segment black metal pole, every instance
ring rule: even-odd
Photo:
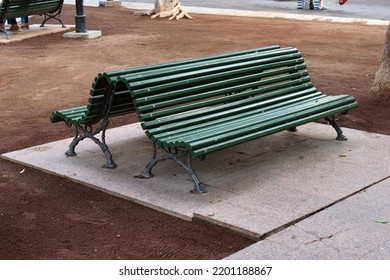
[[[85,33],[86,31],[86,17],[84,14],[83,0],[76,0],[76,12],[75,21],[76,29],[76,33]]]

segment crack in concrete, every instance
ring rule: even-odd
[[[335,205],[355,195],[367,190],[372,187],[376,185],[389,179],[390,179],[390,175],[386,177],[370,184],[354,192],[335,201],[331,203],[312,212],[298,218],[290,222],[272,230],[262,235],[258,238],[258,242],[259,241],[263,240],[271,236],[296,224],[302,221]]]
[[[306,242],[305,245],[308,245],[316,242],[320,242],[325,239],[329,239],[333,237],[335,235],[333,234],[328,236],[322,237],[318,237],[318,239],[313,240],[309,242]]]

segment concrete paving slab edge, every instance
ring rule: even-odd
[[[0,34],[0,45],[20,41],[34,37],[47,35],[50,34],[68,31],[74,28],[74,25],[67,25],[63,28],[62,25],[52,24],[47,24],[43,27],[40,27],[40,24],[31,24],[29,30],[22,30],[13,32],[9,32],[9,39],[6,38],[5,34],[1,33]]]
[[[390,221],[390,211],[387,205],[390,198],[390,178],[388,177],[367,189],[344,200],[297,223],[292,226],[225,258],[231,260],[252,260],[256,259],[291,260],[390,260],[390,223],[377,221],[382,217],[387,217],[387,221]]]

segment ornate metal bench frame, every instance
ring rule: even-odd
[[[60,17],[63,5],[63,0],[59,1],[59,6],[57,10],[53,12],[43,12],[45,13],[39,12],[40,11],[35,12],[35,7],[33,8],[31,13],[22,16],[39,15],[43,15],[44,19],[40,27],[44,27],[45,23],[50,19],[54,19],[61,23],[62,27],[64,28],[66,27],[61,18],[62,17]],[[11,3],[12,0],[4,0],[0,7],[4,7],[4,11],[0,16],[0,32],[5,34],[6,38],[9,39],[9,36],[7,31],[5,28],[8,10],[9,10]],[[30,2],[35,4],[36,1],[32,2]]]

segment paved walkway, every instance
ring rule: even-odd
[[[9,31],[9,37],[8,39],[4,33],[0,33],[0,45],[3,44],[7,44],[39,36],[47,35],[61,32],[68,31],[75,27],[72,25],[68,25],[64,28],[59,24],[46,24],[45,27],[40,27],[40,24],[31,24],[29,29],[25,30],[21,29],[20,31],[15,32]]]
[[[368,20],[373,22],[377,21],[384,21],[388,24],[389,19],[390,1],[386,0],[351,0],[342,6],[338,4],[338,0],[325,0],[327,9],[311,11],[297,9],[297,0],[241,0],[243,1],[227,0],[204,1],[200,0],[182,0],[181,3],[189,12],[198,12],[200,7],[203,9],[203,13],[234,14],[238,15],[242,14],[256,16],[274,16],[300,19],[311,18],[321,19],[330,18],[345,19],[359,21],[364,21]],[[152,8],[153,0],[122,0],[123,6],[137,8],[147,5]]]
[[[193,165],[202,181],[207,184],[208,194],[195,195],[188,192],[194,187],[186,174],[173,162],[161,162],[154,170],[155,177],[149,180],[135,179],[135,175],[140,174],[151,155],[151,145],[137,122],[131,125],[108,130],[106,138],[119,168],[115,170],[101,169],[104,160],[100,148],[91,141],[86,140],[79,144],[77,157],[68,158],[63,154],[72,139],[67,139],[1,155],[7,159],[43,170],[136,202],[166,213],[188,220],[195,218],[227,227],[259,241],[254,245],[232,255],[227,259],[390,259],[390,169],[386,161],[390,158],[390,136],[381,135],[348,129],[343,130],[350,140],[343,142],[334,140],[335,132],[331,126],[313,123],[302,126],[297,133],[283,132],[213,154],[201,162],[195,161]]]
[[[390,1],[386,0],[375,0],[371,1],[359,0],[351,0],[346,4],[342,6],[338,5],[338,0],[327,0],[327,10],[297,10],[297,1],[285,0],[276,1],[274,0],[245,0],[241,1],[227,0],[204,1],[198,0],[182,0],[181,2],[187,11],[191,13],[242,16],[278,18],[284,18],[306,20],[345,22],[354,22],[379,25],[389,25],[389,16],[387,11],[390,10]],[[148,10],[153,8],[154,0],[122,0],[122,6],[132,9]],[[99,0],[83,0],[84,6],[99,6]],[[64,3],[69,4],[74,4],[76,0],[65,0]]]

